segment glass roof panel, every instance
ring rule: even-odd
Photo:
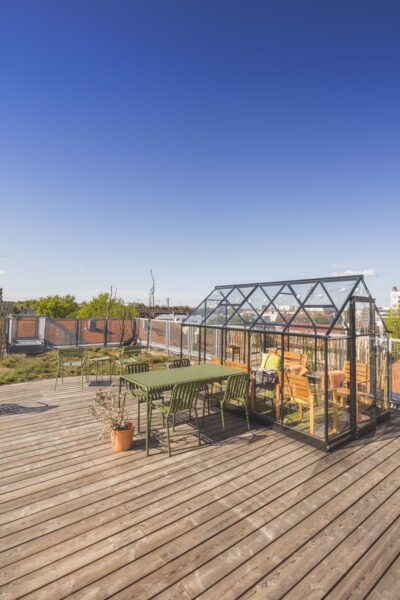
[[[245,297],[239,288],[232,288],[228,295],[227,295],[225,299],[228,304],[235,306],[239,306],[243,302]]]
[[[268,306],[270,304],[270,300],[269,300],[261,287],[257,287],[252,293],[248,299],[249,303],[256,312],[261,315]]]
[[[224,307],[219,307],[209,316],[207,318],[205,322],[206,325],[217,327],[223,327],[226,323],[226,308]]]
[[[274,299],[273,304],[285,322],[289,322],[299,307],[299,303],[294,295],[287,285],[286,285]]]
[[[228,305],[227,310],[227,320],[226,325],[229,326],[240,326],[244,328],[246,327],[246,323],[242,317],[236,311],[234,307]]]
[[[296,327],[300,326],[306,328],[310,328],[314,329],[315,327],[313,323],[303,309],[301,309],[298,313],[294,315],[290,322],[290,327],[296,326]]]
[[[251,327],[255,322],[259,315],[247,301],[236,311],[236,315],[239,315],[243,321],[246,327],[247,328]],[[229,321],[228,326],[235,321],[236,323],[235,314],[233,314]]]
[[[243,287],[238,287],[237,289],[243,296],[243,298],[247,298],[251,292],[258,286],[244,286],[246,287],[241,286]]]
[[[305,309],[317,328],[326,329],[328,325],[331,325],[337,316],[338,312],[332,303],[327,293],[321,284],[318,284],[306,301],[304,305]]]
[[[258,320],[256,324],[278,327],[281,329],[287,324],[282,316],[275,307],[271,303],[271,305],[261,316]]]
[[[230,288],[226,290],[219,289],[215,289],[211,292],[207,298],[207,299],[212,300],[220,301],[221,300],[232,290]]]
[[[323,282],[324,286],[333,302],[338,310],[340,311],[343,306],[348,298],[357,281],[357,276],[353,279],[349,280],[343,280],[329,281]]]
[[[216,300],[206,300],[205,305],[206,303],[205,312],[205,318],[208,318],[220,304],[220,302]]]
[[[353,295],[363,297],[370,298],[371,296],[365,285],[363,281],[360,281]]]
[[[262,285],[261,287],[268,297],[272,300],[276,297],[283,288],[285,286],[281,285]]]
[[[309,297],[305,303],[305,307],[313,307],[311,308],[318,307],[316,308],[323,307],[333,307],[332,302],[329,297],[327,293],[324,289],[321,284],[318,284]]]
[[[300,304],[303,304],[307,297],[315,286],[315,283],[303,283],[301,284],[294,284],[290,286],[293,290],[297,300],[298,300]]]
[[[190,324],[197,325],[201,324],[206,317],[206,303],[204,300],[185,320],[185,324]]]

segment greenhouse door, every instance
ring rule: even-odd
[[[375,317],[374,300],[362,297],[355,297],[351,300],[350,311],[350,324],[351,336],[349,384],[350,390],[350,409],[353,434],[356,438],[360,433],[375,427],[376,423],[376,357],[375,334]]]

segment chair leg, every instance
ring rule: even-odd
[[[195,410],[195,416],[197,429],[198,437],[198,445],[201,446],[201,440],[200,431],[198,415],[197,409],[193,409]]]
[[[57,366],[57,370],[55,384],[54,388],[55,390],[57,386],[57,382],[59,374],[59,366]]]
[[[168,451],[168,455],[171,456],[170,441],[169,423],[169,419],[167,414],[166,421],[167,435]]]
[[[137,417],[138,433],[140,432],[140,400],[138,397],[137,401],[138,403],[138,407],[137,409],[138,413]]]
[[[225,431],[224,414],[224,410],[223,403],[221,403],[221,416],[222,426],[224,437],[225,435]]]
[[[175,413],[173,413],[172,418],[172,429],[174,433],[175,430]]]
[[[248,431],[250,431],[250,427],[249,414],[249,408],[247,402],[245,405],[245,409],[247,425]]]
[[[81,370],[81,388],[83,391],[83,387],[84,373],[84,369],[82,365]]]

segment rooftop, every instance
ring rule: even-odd
[[[157,433],[148,459],[143,451],[143,434],[135,439],[133,451],[121,454],[111,452],[109,440],[97,440],[98,427],[87,413],[88,402],[95,390],[87,385],[82,392],[76,379],[70,378],[54,392],[52,380],[0,387],[1,469],[1,591],[4,598],[107,598],[212,598],[348,598],[395,598],[398,594],[400,513],[400,415],[396,413],[376,431],[329,454],[271,429],[258,427],[247,433],[244,420],[231,413],[228,420],[229,436],[222,441],[218,414],[207,416],[205,431],[208,443],[198,449],[193,427],[184,421],[177,426],[177,445],[171,459],[165,452],[165,432],[154,423]]]

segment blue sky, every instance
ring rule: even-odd
[[[0,279],[6,298],[17,299],[53,293],[72,293],[82,300],[113,284],[126,299],[147,300],[151,267],[156,275],[156,300],[195,304],[216,284],[324,276],[354,270],[368,273],[367,284],[380,303],[387,304],[391,286],[400,284],[399,251],[400,195],[400,4],[394,0],[367,1],[204,0],[80,1],[3,0],[0,5],[0,195],[1,202]]]

